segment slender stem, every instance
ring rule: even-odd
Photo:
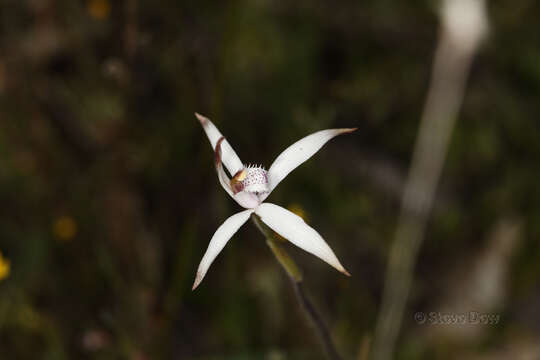
[[[281,244],[282,241],[278,239],[273,235],[273,231],[260,221],[260,220],[254,213],[251,217],[256,226],[266,238],[266,242],[274,255],[287,274],[293,287],[299,304],[312,324],[326,352],[329,359],[334,360],[342,360],[332,340],[328,329],[320,315],[307,295],[304,286],[302,276],[300,270],[292,258],[288,254]]]
[[[305,291],[303,282],[301,281],[297,282],[291,279],[297,298],[304,311],[311,321],[316,330],[320,340],[322,343],[329,358],[333,360],[341,360],[342,358],[338,353],[327,328],[321,317],[310,300],[307,296]]]

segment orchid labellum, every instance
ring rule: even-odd
[[[199,114],[195,113],[205,132],[215,153],[215,165],[220,183],[227,193],[241,206],[247,209],[229,217],[217,230],[211,239],[208,247],[199,265],[193,288],[197,287],[203,279],[211,264],[229,240],[248,219],[254,212],[271,229],[300,248],[318,257],[346,275],[351,276],[341,264],[332,250],[318,233],[304,222],[302,218],[286,209],[274,204],[263,202],[283,179],[293,170],[314,155],[324,144],[337,135],[352,132],[356,128],[329,129],[316,132],[294,143],[279,155],[267,171],[261,166],[245,166],[227,141],[209,119]],[[223,165],[232,177],[230,179],[225,171]]]

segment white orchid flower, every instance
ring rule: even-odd
[[[247,209],[228,218],[215,232],[199,265],[193,286],[193,290],[200,284],[214,260],[229,240],[248,219],[254,212],[271,229],[300,248],[318,257],[344,274],[350,276],[337,258],[332,250],[318,233],[304,222],[302,218],[286,209],[274,204],[262,202],[290,172],[310,158],[329,140],[338,135],[355,131],[357,128],[328,129],[316,132],[298,141],[289,147],[279,155],[267,171],[261,166],[245,166],[227,141],[209,119],[195,112],[215,152],[215,164],[220,183],[227,193],[241,206]],[[232,178],[230,179],[223,168],[224,164]]]

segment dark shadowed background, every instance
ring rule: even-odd
[[[241,210],[219,186],[208,141],[193,113],[197,111],[212,119],[245,162],[269,165],[289,144],[319,129],[358,126],[358,132],[336,138],[282,182],[268,200],[296,212],[321,233],[353,277],[346,278],[320,260],[292,246],[288,247],[303,270],[307,290],[329,327],[336,344],[345,359],[364,359],[372,339],[383,290],[387,256],[398,218],[400,200],[429,82],[438,32],[437,1],[401,1],[283,2],[268,0],[205,1],[3,0],[0,4],[0,359],[323,359],[323,353],[296,301],[288,280],[252,223],[247,223],[227,245],[196,292],[190,291],[196,269],[214,231],[227,217]],[[395,354],[397,359],[539,359],[540,311],[540,186],[539,96],[540,84],[540,43],[538,39],[539,2],[531,0],[489,1],[490,34],[475,58],[418,263]],[[493,314],[501,316],[497,324],[417,324],[414,313]]]

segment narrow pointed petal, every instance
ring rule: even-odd
[[[221,145],[222,149],[222,159],[223,163],[228,170],[231,176],[233,176],[244,167],[240,159],[231,146],[225,139]],[[216,127],[209,119],[197,113],[194,114],[200,122],[208,138],[213,149],[215,149],[217,143],[221,137],[223,137],[219,130]]]
[[[230,180],[227,175],[223,169],[222,162],[222,153],[221,146],[225,139],[226,138],[222,137],[217,141],[215,148],[215,166],[220,183],[224,189],[230,196],[234,198],[233,191],[230,185]]]
[[[263,203],[254,211],[264,223],[277,233],[302,249],[318,257],[349,277],[350,275],[341,264],[331,249],[320,235],[312,228],[305,223],[302,218],[287,210],[274,204],[268,203]]]
[[[294,169],[306,161],[312,156],[327,142],[334,137],[338,135],[355,131],[357,128],[344,128],[340,129],[330,129],[319,131],[301,139],[290,146],[279,155],[268,170],[268,175],[270,190],[270,192]],[[270,194],[268,193],[262,200]]]
[[[253,210],[245,210],[228,218],[217,230],[214,234],[204,255],[199,265],[194,283],[192,289],[193,291],[201,283],[213,261],[222,250],[230,239],[249,218]]]

